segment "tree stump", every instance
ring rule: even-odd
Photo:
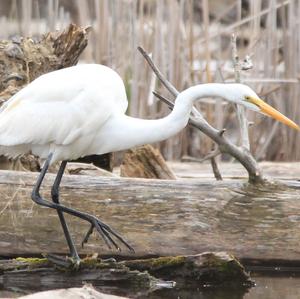
[[[0,40],[0,104],[2,104],[17,92],[23,88],[29,83],[41,75],[49,72],[74,65],[77,63],[80,55],[87,45],[88,41],[88,28],[84,28],[71,24],[66,29],[61,32],[51,32],[38,39],[31,38],[27,37],[17,38],[10,40]],[[2,156],[0,160],[0,169],[6,169],[23,170],[38,171],[40,167],[38,159],[30,155],[26,155],[21,158],[14,159],[10,159]]]
[[[176,179],[176,176],[168,166],[158,149],[154,149],[151,145],[145,145],[135,149],[131,149],[126,152],[122,163],[120,167],[120,172],[121,176],[126,177],[146,178],[159,179]]]
[[[50,32],[38,40],[32,38],[26,37],[10,40],[0,40],[0,100],[4,102],[29,83],[41,75],[55,70],[75,65],[78,61],[80,55],[87,45],[88,41],[88,28],[84,28],[71,24],[62,32]]]
[[[57,31],[48,33],[39,39],[30,38],[28,37],[16,38],[12,40],[4,40],[0,41],[0,104],[2,104],[17,92],[29,83],[41,75],[56,70],[72,66],[77,64],[80,55],[88,44],[88,36],[89,28],[85,28],[70,24],[66,29],[61,32]],[[5,157],[0,157],[0,169],[20,170],[39,171],[40,167],[38,159],[32,156],[26,155],[21,158],[14,159],[9,159]],[[90,156],[88,162],[106,169],[112,172],[112,154],[108,154],[101,156]]]

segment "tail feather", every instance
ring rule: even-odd
[[[10,146],[6,146],[0,145],[0,155],[4,155],[10,158],[15,158],[19,156],[30,152],[31,148],[30,145],[26,144],[19,144],[21,145]]]

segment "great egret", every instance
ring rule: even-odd
[[[88,221],[91,226],[83,242],[86,242],[93,229],[97,230],[108,246],[112,245],[119,249],[117,241],[133,250],[127,242],[107,225],[91,215],[67,207],[59,203],[59,186],[67,161],[94,154],[102,154],[126,149],[143,144],[157,142],[168,138],[183,129],[187,124],[194,101],[207,96],[211,97],[216,96],[244,106],[252,110],[266,114],[300,131],[300,128],[295,123],[261,100],[253,90],[244,84],[218,84],[214,83],[198,85],[189,88],[180,93],[177,97],[173,111],[166,117],[155,120],[147,120],[135,118],[125,115],[128,103],[123,82],[119,75],[111,69],[105,66],[93,64],[85,64],[54,71],[39,77],[17,93],[0,108],[0,153],[13,157],[30,152],[45,160],[43,167],[32,192],[32,199],[38,204],[51,208],[56,209],[69,247],[71,256],[77,262],[81,261],[78,254],[64,218],[63,213],[67,213]],[[51,191],[52,202],[42,198],[39,193],[42,182],[50,164],[58,161],[62,161]]]

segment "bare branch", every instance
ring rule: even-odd
[[[217,148],[211,152],[199,161],[202,162],[203,162],[207,160],[212,159],[216,157],[222,153],[220,152],[219,148]]]
[[[151,92],[160,100],[166,104],[168,105],[168,107],[172,110],[174,106],[174,103],[169,100],[155,91]]]
[[[181,160],[181,161],[186,162],[196,162],[201,163],[207,160],[211,160],[210,161],[214,175],[214,176],[216,179],[217,180],[222,180],[222,177],[218,168],[215,157],[221,154],[220,150],[217,147],[217,149],[213,151],[203,158],[201,159],[196,158],[187,156],[183,156]]]
[[[224,130],[219,131],[211,126],[204,118],[192,117],[190,115],[189,124],[198,129],[213,140],[219,147],[220,153],[228,153],[240,162],[244,166],[247,171],[249,175],[249,181],[253,183],[263,182],[264,180],[260,169],[256,161],[249,151],[245,148],[241,148],[235,145],[228,140],[224,136]],[[151,59],[143,49],[139,47],[141,54],[143,51],[143,55],[146,59],[147,56],[147,62],[151,61],[151,65],[149,62],[151,69],[153,65],[157,71],[158,69],[154,64]],[[159,95],[159,98],[164,98],[164,102],[168,103],[169,107],[175,105],[168,100],[163,97]],[[159,80],[167,81],[161,73],[159,72],[160,75]],[[167,83],[172,86],[170,82]]]
[[[157,77],[161,82],[174,97],[176,98],[179,93],[179,91],[167,80],[156,66],[150,57],[143,48],[139,46],[138,49],[139,51],[143,56]],[[202,114],[194,107],[193,106],[192,112],[195,117],[203,118]]]
[[[178,97],[176,96],[180,93],[179,92],[168,80],[166,80],[160,71],[155,65],[150,57],[142,47],[138,47],[139,52],[141,53],[146,60],[149,65],[158,78],[161,82],[174,97]]]
[[[214,175],[217,181],[218,180],[223,180],[223,179],[220,172],[218,168],[218,166],[214,157],[210,159],[212,168],[213,170]]]

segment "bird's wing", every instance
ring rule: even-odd
[[[22,144],[47,144],[52,143],[65,145],[71,143],[77,138],[85,134],[90,134],[97,131],[106,121],[112,113],[111,107],[107,101],[103,101],[100,110],[85,99],[84,90],[68,101],[37,101],[28,99],[24,100],[20,98],[16,97],[0,112],[0,145],[11,146]]]
[[[106,67],[97,65],[83,65],[52,72],[38,78],[16,94],[0,108],[0,145],[7,146],[11,146],[23,144],[47,144],[51,143],[60,144],[69,144],[82,135],[96,133],[112,114],[124,113],[127,107],[127,100],[124,85],[121,78],[112,70]]]

